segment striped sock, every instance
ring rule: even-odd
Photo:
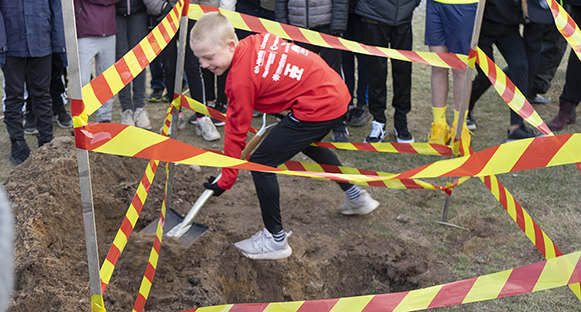
[[[272,234],[273,237],[276,242],[283,242],[286,237],[286,234],[281,229],[281,231],[275,234]]]
[[[361,190],[357,185],[353,185],[351,188],[346,191],[345,191],[347,198],[351,199],[349,200],[354,200],[359,198],[361,194]]]

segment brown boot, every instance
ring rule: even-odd
[[[548,125],[551,131],[559,131],[563,129],[566,125],[575,123],[577,115],[576,114],[575,105],[571,102],[566,101],[561,103],[560,108],[558,114]]]

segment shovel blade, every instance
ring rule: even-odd
[[[194,222],[188,231],[179,237],[180,242],[183,247],[187,248],[190,246],[201,236],[208,230],[208,226]],[[169,208],[166,213],[165,223],[164,228],[164,235],[184,220],[184,217],[179,214],[178,212],[171,208]],[[139,232],[143,233],[155,233],[158,225],[159,219],[157,219]]]

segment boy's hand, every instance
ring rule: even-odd
[[[203,184],[206,189],[213,190],[214,192],[214,196],[219,196],[226,191],[217,185],[217,183],[213,183],[216,178],[213,176],[212,176],[208,178],[208,182],[206,182]]]

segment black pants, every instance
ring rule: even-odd
[[[386,85],[387,81],[387,58],[376,56],[370,56],[367,58],[368,68],[368,79],[369,87],[368,92],[369,110],[376,122],[386,123],[386,115],[385,117],[387,89]],[[411,50],[413,37],[411,23],[398,26],[390,26],[386,24],[378,24],[365,21],[365,43],[369,45],[387,47],[394,49],[407,50]],[[394,120],[406,118],[406,114],[411,110],[411,88],[412,62],[391,59],[392,69],[393,93],[392,105],[395,109]]]
[[[542,45],[539,58],[538,69],[533,81],[533,87],[531,96],[535,96],[537,94],[542,94],[547,93],[551,85],[551,82],[555,75],[563,57],[567,49],[567,43],[565,38],[559,32],[555,24],[548,25],[545,25],[542,32]]]
[[[333,120],[320,122],[308,122],[296,120],[291,113],[285,117],[275,126],[250,158],[250,162],[276,167],[284,163],[300,152],[306,155],[318,163],[338,166],[342,165],[335,154],[330,149],[311,146],[311,142],[320,141],[337,123],[341,122],[342,117]],[[252,171],[252,174],[261,208],[263,221],[267,230],[271,233],[277,233],[283,230],[279,201],[280,193],[276,173],[256,172]],[[353,185],[345,183],[338,183],[345,192]]]
[[[351,100],[349,105],[353,105],[353,97],[356,92],[357,98],[357,105],[360,109],[367,104],[368,74],[367,55],[346,51],[342,51],[342,63],[345,79],[344,79],[351,95]],[[350,40],[357,41],[361,40],[360,36],[364,31],[364,25],[359,15],[349,14],[347,30],[344,34],[343,38]],[[355,78],[356,74],[355,67],[355,58],[357,58],[357,87],[355,92]]]
[[[494,61],[493,49],[492,44],[496,46],[506,61],[510,69],[509,77],[516,87],[526,95],[528,75],[528,65],[527,56],[523,39],[520,35],[518,25],[504,25],[492,22],[485,19],[482,23],[480,36],[478,45],[481,49],[490,59]],[[491,85],[491,83],[487,76],[482,72],[481,68],[477,66],[478,75],[473,79],[469,110],[472,113],[476,102]],[[524,124],[523,118],[510,109],[510,125]]]
[[[52,116],[53,116],[52,105],[52,100],[50,94],[51,66],[52,54],[44,57],[34,57],[24,58],[7,56],[5,64],[3,68],[5,86],[4,119],[11,142],[21,141],[25,141],[24,136],[23,121],[24,115],[22,110],[24,103],[24,86],[26,81],[28,92],[28,104],[31,104],[36,120],[36,126],[39,132],[37,136],[39,146],[49,142],[53,139]]]
[[[560,103],[562,104],[565,102],[570,102],[577,106],[581,99],[581,77],[579,76],[581,72],[581,62],[572,49],[571,51],[567,66],[566,75],[566,79],[564,88],[562,93],[560,97]],[[577,24],[581,22],[581,6],[571,5],[570,12],[571,16]]]
[[[67,104],[66,95],[66,88],[67,82],[66,71],[66,67],[64,67],[62,58],[59,53],[53,53],[52,59],[51,72],[50,93],[52,100],[52,104],[53,114],[56,115],[60,113],[66,113],[65,106]]]

